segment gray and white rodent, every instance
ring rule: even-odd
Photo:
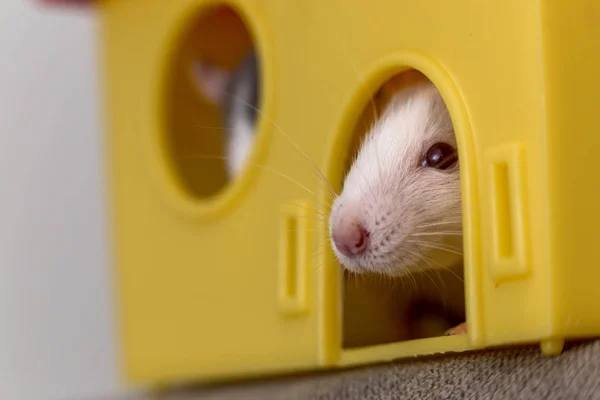
[[[344,317],[344,332],[354,332],[346,337],[346,345],[350,346],[436,335],[412,331],[407,327],[408,322],[419,323],[408,305],[412,301],[431,303],[440,297],[440,284],[446,288],[444,303],[459,319],[464,317],[464,289],[462,285],[462,221],[460,180],[457,145],[450,114],[438,90],[424,75],[414,71],[408,74],[414,79],[407,85],[394,86],[392,79],[388,87],[389,98],[382,114],[369,129],[344,181],[342,191],[333,203],[329,224],[332,247],[337,257],[346,270],[362,277],[360,286],[350,283],[344,285],[346,311]],[[221,107],[226,133],[226,164],[231,179],[240,172],[251,149],[254,138],[260,86],[256,54],[250,52],[237,69],[230,72],[202,63],[195,65],[196,84],[203,95]],[[409,289],[381,282],[380,275],[397,278],[410,274],[417,285]],[[437,283],[426,273],[453,274],[443,283]],[[464,333],[463,324],[455,333]]]
[[[255,136],[255,128],[260,95],[259,64],[255,53],[251,51],[243,59],[239,66],[232,71],[217,67],[203,61],[197,61],[192,67],[192,72],[196,86],[202,95],[215,104],[219,106],[225,127],[226,167],[229,178],[232,179],[239,174],[247,159],[253,144]]]

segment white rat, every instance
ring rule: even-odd
[[[414,70],[391,80],[386,88],[389,98],[382,114],[369,130],[343,183],[343,190],[333,203],[330,219],[330,236],[336,256],[347,270],[357,274],[378,275],[401,277],[425,271],[448,271],[462,275],[462,229],[461,192],[457,145],[450,115],[438,90],[425,76]],[[456,314],[464,311],[464,295],[461,286],[454,288],[449,299],[444,299]],[[447,333],[457,334],[466,332],[466,324],[461,324]]]
[[[330,235],[336,255],[345,268],[364,277],[355,284],[347,279],[344,286],[345,304],[344,326],[346,347],[393,341],[423,336],[426,329],[409,329],[408,323],[422,323],[407,303],[415,300],[420,304],[431,302],[441,289],[429,276],[418,275],[412,279],[420,291],[399,289],[376,278],[381,275],[399,277],[425,270],[444,270],[451,267],[452,274],[462,274],[460,253],[462,237],[460,182],[455,137],[449,113],[438,91],[423,75],[415,72],[406,74],[384,86],[390,98],[383,114],[369,131],[344,181],[343,190],[334,202],[330,219]],[[199,61],[194,67],[196,86],[206,98],[221,107],[226,133],[226,164],[231,179],[239,173],[252,147],[258,102],[259,76],[256,56],[251,52],[235,71],[228,71]],[[464,309],[461,284],[450,289],[450,302],[454,309]],[[397,88],[398,83],[406,83],[406,77],[415,78],[411,84]],[[462,324],[454,333],[461,333],[465,330]]]

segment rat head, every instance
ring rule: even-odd
[[[414,271],[452,266],[461,260],[462,244],[462,228],[460,182],[457,146],[451,119],[442,97],[431,82],[424,80],[394,92],[384,112],[368,132],[345,179],[340,196],[335,199],[330,219],[330,235],[336,255],[345,268],[356,273],[373,272],[393,276],[399,276]]]

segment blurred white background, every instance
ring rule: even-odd
[[[100,89],[97,78],[99,68],[96,41],[96,23],[93,11],[68,8],[49,9],[31,0],[0,0],[0,400],[107,398],[123,388],[118,372],[116,329],[113,317],[110,259],[103,183],[104,175]]]

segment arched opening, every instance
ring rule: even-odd
[[[462,203],[458,148],[451,116],[437,88],[424,74],[412,69],[390,77],[365,102],[360,116],[353,126],[340,184],[341,191],[331,214],[332,246],[342,270],[342,348],[352,348],[440,336],[451,332],[460,334],[466,320],[463,269]]]

